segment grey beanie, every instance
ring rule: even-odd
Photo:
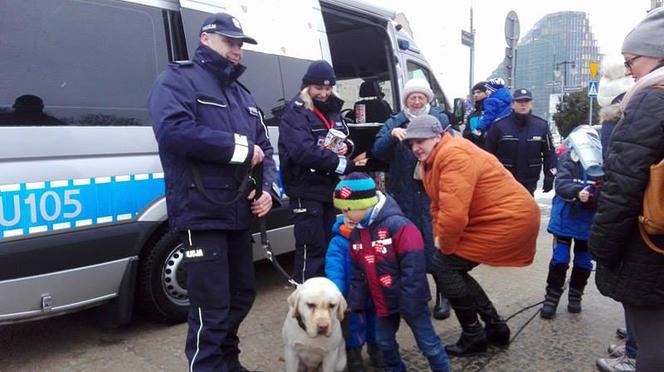
[[[659,8],[652,11],[625,37],[622,48],[622,54],[632,54],[637,56],[641,56],[659,58],[664,57],[664,8]]]

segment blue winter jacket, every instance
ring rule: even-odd
[[[289,103],[280,121],[278,142],[281,174],[286,193],[291,199],[300,198],[331,203],[334,189],[339,180],[339,175],[351,173],[355,166],[347,157],[338,155],[331,150],[321,147],[327,134],[328,129],[321,119],[311,110],[304,107],[304,103],[298,94]],[[349,135],[348,128],[341,118],[339,111],[343,101],[331,95],[332,105],[339,106],[329,114],[327,119],[333,123],[333,128]]]
[[[392,197],[380,194],[379,202],[372,211],[370,221],[367,227],[358,226],[352,232],[350,242],[353,271],[348,299],[349,307],[352,311],[364,310],[369,296],[373,302],[377,316],[384,317],[397,313],[409,316],[417,315],[431,298],[426,273],[426,267],[422,238],[418,229],[405,217]]]
[[[341,231],[341,226],[343,223],[343,217],[339,216],[333,227],[333,237],[328,246],[325,259],[325,273],[326,277],[333,281],[347,299],[352,275],[352,263],[349,244],[349,240]],[[346,348],[360,348],[367,341],[374,342],[375,338],[375,330],[372,326],[376,323],[371,318],[375,318],[372,301],[369,298],[364,314],[356,313],[352,313],[350,317],[350,334],[346,340]]]
[[[349,239],[342,234],[340,228],[343,223],[343,217],[339,216],[332,229],[333,233],[333,237],[329,243],[325,258],[325,276],[334,282],[345,297],[347,297],[352,274],[352,265],[349,244]]]
[[[483,100],[483,113],[476,128],[482,132],[486,132],[494,122],[510,114],[511,110],[512,97],[509,90],[504,87],[499,89]]]
[[[553,199],[551,214],[547,230],[554,235],[570,237],[587,242],[593,218],[596,211],[596,202],[601,184],[601,177],[587,177],[585,172],[579,161],[573,161],[570,155],[570,151],[566,151],[558,158],[558,172],[555,179],[555,190],[556,194]],[[589,190],[593,197],[589,202],[583,203],[578,200],[578,194],[585,186],[590,186]]]
[[[206,46],[199,45],[192,62],[172,63],[157,79],[149,98],[149,109],[165,176],[167,209],[171,228],[178,230],[192,229],[197,230],[219,229],[238,230],[249,228],[251,219],[248,196],[250,186],[239,193],[239,187],[247,177],[255,144],[261,147],[265,155],[263,189],[269,192],[276,177],[276,168],[272,156],[273,152],[260,111],[250,93],[236,81],[246,68],[241,65],[234,65]],[[192,171],[195,167],[198,171],[202,186],[212,201],[199,192]]]
[[[430,265],[430,258],[435,250],[432,229],[432,218],[430,212],[430,200],[424,188],[422,181],[413,178],[417,160],[410,148],[390,135],[391,131],[396,127],[406,128],[410,121],[403,112],[399,112],[388,119],[378,133],[371,151],[372,156],[389,164],[389,171],[386,186],[386,192],[394,198],[406,217],[417,226],[423,235],[425,252],[427,253],[427,269]],[[449,119],[438,107],[432,107],[429,113],[440,121],[445,130],[449,127]]]

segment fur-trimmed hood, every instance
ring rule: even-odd
[[[599,113],[600,119],[600,123],[610,122],[614,123],[618,122],[621,116],[620,103],[615,103],[608,106],[602,107]]]

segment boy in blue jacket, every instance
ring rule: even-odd
[[[382,368],[383,366],[381,353],[376,344],[375,331],[375,315],[372,302],[368,301],[365,312],[352,313],[348,318],[350,332],[346,337],[347,364],[349,372],[366,371],[362,359],[361,353],[363,345],[367,343],[367,350],[373,367]],[[333,227],[333,236],[328,247],[325,259],[325,276],[335,283],[344,296],[348,299],[348,292],[352,275],[352,267],[349,243],[349,238],[355,223],[349,220],[345,222],[343,217],[339,217]]]
[[[571,259],[570,252],[574,243],[574,258],[568,293],[568,313],[581,313],[581,300],[583,292],[593,267],[591,255],[588,249],[587,243],[593,218],[596,211],[596,202],[602,177],[590,177],[582,165],[574,149],[567,149],[558,159],[558,172],[555,179],[555,195],[553,199],[550,219],[547,230],[554,235],[553,254],[549,266],[545,299],[539,316],[545,319],[554,318],[559,300],[562,294],[569,263]]]
[[[376,341],[381,351],[386,371],[406,371],[406,366],[401,359],[396,335],[402,316],[410,327],[419,348],[428,360],[432,372],[449,371],[447,354],[433,326],[427,304],[431,297],[426,276],[426,264],[422,237],[415,225],[404,216],[394,199],[377,191],[373,179],[363,173],[350,174],[337,184],[334,193],[334,206],[343,212],[345,220],[356,224],[349,239],[352,265],[352,276],[348,296],[349,309],[354,312],[365,312],[368,299],[372,300],[376,314]]]
[[[489,95],[482,102],[483,108],[483,112],[480,118],[474,133],[476,135],[480,135],[487,132],[491,125],[499,119],[505,117],[511,113],[512,96],[503,79],[501,78],[495,78],[488,81],[485,83],[486,91]]]

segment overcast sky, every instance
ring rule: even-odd
[[[503,59],[505,46],[504,30],[505,18],[509,10],[514,10],[518,15],[520,23],[520,34],[522,38],[533,25],[547,14],[565,10],[583,11],[588,14],[592,31],[602,54],[619,54],[624,37],[645,15],[650,6],[650,0],[611,1],[595,0],[564,0],[546,1],[524,0],[474,0],[434,1],[369,0],[379,5],[405,13],[410,23],[416,42],[432,65],[438,79],[449,98],[462,97],[467,93],[469,77],[469,48],[461,45],[461,29],[469,30],[469,10],[472,4],[474,14],[475,42],[475,59],[474,80],[479,81],[487,77]]]

